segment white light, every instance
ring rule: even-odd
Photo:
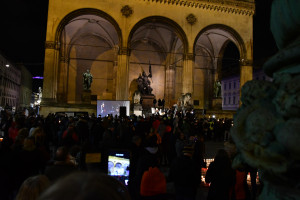
[[[9,67],[11,65],[7,64],[6,63],[6,67]]]
[[[212,118],[215,118],[215,115],[212,115]]]

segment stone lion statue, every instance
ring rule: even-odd
[[[185,106],[191,105],[191,93],[185,93],[187,94],[183,94],[181,95],[183,96],[179,97],[178,102],[177,104],[182,107],[187,107]]]
[[[135,91],[134,95],[133,96],[133,100],[134,104],[139,104],[140,102],[141,97],[141,93],[139,91]]]

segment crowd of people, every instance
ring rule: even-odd
[[[195,118],[190,112],[185,115],[168,113],[163,116],[154,115],[147,118],[135,116],[126,117],[110,116],[105,117],[87,116],[71,116],[50,114],[46,117],[32,115],[28,116],[21,114],[12,115],[2,110],[1,115],[1,131],[2,135],[0,145],[0,199],[10,200],[37,199],[38,195],[42,199],[73,199],[72,195],[78,195],[81,190],[81,199],[98,199],[100,195],[108,197],[103,199],[180,199],[191,200],[195,198],[201,182],[201,168],[206,167],[204,160],[205,150],[205,141],[210,140],[223,141],[229,139],[229,130],[232,124],[232,119]],[[246,199],[252,195],[245,194],[244,198],[237,198],[235,187],[239,176],[231,167],[230,158],[225,159],[227,152],[222,152],[223,157],[217,154],[214,164],[209,165],[207,173],[206,182],[211,183],[208,199],[231,199],[239,200]],[[126,187],[111,177],[107,175],[107,161],[105,156],[109,149],[126,149],[131,152],[129,181]],[[99,152],[103,155],[100,164],[95,167],[85,162],[85,155],[89,152]],[[174,182],[175,194],[168,194],[166,188],[167,182]],[[162,167],[168,168],[170,172],[166,175],[161,170]],[[111,191],[119,194],[108,196],[105,191]],[[89,188],[83,192],[80,186],[84,182],[84,188]],[[224,187],[223,193],[219,192],[218,187]],[[218,198],[212,194],[219,194]],[[69,184],[73,183],[73,189]],[[221,181],[217,181],[221,176]]]

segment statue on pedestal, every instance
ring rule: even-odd
[[[84,90],[88,90],[90,89],[93,78],[92,74],[91,74],[89,69],[86,69],[88,70],[84,73],[83,74],[83,86]]]
[[[141,75],[140,74],[137,80],[138,84],[138,89],[142,95],[151,95],[153,89],[152,89],[150,85],[151,83],[149,79],[149,78],[153,78],[152,77],[151,65],[149,63],[149,74],[147,75],[144,70]]]
[[[219,98],[217,97],[221,97],[221,83],[218,79],[214,84],[214,97]]]

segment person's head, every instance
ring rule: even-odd
[[[17,195],[16,200],[36,200],[44,190],[46,190],[50,183],[48,179],[45,175],[40,175],[36,176],[30,177],[25,180],[21,186]]]
[[[63,147],[59,147],[56,152],[55,156],[55,160],[58,161],[68,161],[70,157],[69,156],[69,152],[67,147],[61,146]]]
[[[26,139],[25,137],[23,149],[27,151],[32,151],[36,148],[35,144],[34,139],[33,137],[27,137]]]
[[[105,174],[95,173],[74,173],[60,180],[50,187],[40,196],[39,200],[64,200],[69,199],[92,200],[130,200],[130,196],[126,187],[120,182],[114,178]]]
[[[134,136],[133,135],[132,141],[136,146],[140,146],[142,141],[140,136],[136,136],[138,135]]]
[[[43,144],[45,139],[45,135],[43,129],[40,127],[38,127],[34,129],[32,135],[35,139],[35,143],[38,144]]]
[[[157,147],[158,146],[157,141],[157,136],[154,134],[152,135],[147,138],[146,139],[145,143],[145,147]]]
[[[166,194],[166,180],[164,174],[156,167],[152,168],[151,166],[147,171],[144,172],[141,182],[140,188],[140,192],[141,196],[146,197],[152,197],[157,195]]]
[[[219,149],[217,152],[216,157],[215,155],[214,162],[216,163],[220,163],[218,164],[222,165],[230,164],[230,159],[228,153],[227,154],[226,150],[222,149]]]

